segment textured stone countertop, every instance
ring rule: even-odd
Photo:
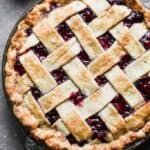
[[[15,118],[12,114],[10,110],[2,89],[2,83],[0,86],[0,150],[24,150],[25,145],[26,145],[31,142],[30,139],[25,137],[24,134],[22,127],[19,124]],[[0,0],[0,63],[2,63],[2,57],[5,45],[9,35],[13,27],[19,18],[27,9],[28,8],[32,6],[37,0]],[[150,143],[149,141],[139,148],[136,150],[150,150]],[[41,150],[41,148],[33,148],[34,146],[31,148],[30,143],[29,145],[27,149],[28,150]],[[149,2],[149,7],[150,5],[150,1],[148,0],[143,0],[147,6]],[[0,76],[0,80],[2,81],[2,76]],[[27,142],[24,141],[29,141]]]

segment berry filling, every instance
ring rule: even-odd
[[[55,70],[51,73],[54,78],[58,84],[60,84],[69,79],[68,78],[68,77],[62,68]]]
[[[59,3],[53,2],[50,4],[50,11],[51,11],[61,6]]]
[[[125,26],[130,27],[135,23],[139,23],[143,21],[143,15],[137,12],[133,11],[132,12],[123,22]]]
[[[145,49],[149,50],[147,49],[150,49],[150,31],[149,31],[140,39],[142,40],[140,40],[142,44],[145,48]]]
[[[108,32],[103,35],[97,38],[99,42],[105,50],[111,47],[111,46],[114,42],[115,40],[113,36]]]
[[[20,62],[18,58],[17,59],[14,65],[15,72],[16,70],[19,74],[21,77],[24,73],[25,75],[25,70]]]
[[[106,76],[98,76],[98,78],[97,76],[95,80],[99,86],[101,86],[105,85],[108,81],[105,77]]]
[[[30,27],[26,29],[25,32],[27,36],[30,36],[33,32],[31,27]]]
[[[129,106],[121,95],[116,96],[114,99],[113,99],[111,103],[115,106],[118,111],[122,116],[122,117],[126,117],[130,115],[133,111],[131,107]]]
[[[78,142],[73,135],[69,134],[71,135],[69,135],[66,137],[70,143],[71,144],[78,144],[76,145],[82,146],[87,143],[86,141]]]
[[[30,89],[33,96],[36,100],[42,96],[42,94],[40,90],[39,89],[35,87],[31,87]]]
[[[124,5],[125,4],[125,0],[107,0],[111,5],[115,4],[120,5]]]
[[[145,101],[149,101],[150,99],[150,76],[148,75],[146,75],[144,76],[135,83],[135,85],[139,90],[145,99]]]
[[[55,123],[60,117],[56,110],[57,109],[53,109],[53,110],[49,112],[46,114],[46,118],[48,119],[51,124]]]
[[[85,51],[81,51],[78,55],[77,57],[81,60],[84,65],[88,65],[91,61],[89,57],[86,53]]]
[[[118,64],[121,69],[125,69],[133,60],[133,59],[130,55],[126,54],[127,55],[124,55],[121,59]]]
[[[70,102],[71,100],[75,105],[82,106],[82,101],[84,100],[85,96],[81,91],[77,91],[79,92],[72,92],[69,98]]]
[[[92,130],[94,134],[93,137],[96,138],[97,138],[102,141],[105,141],[105,138],[108,132],[108,130],[105,124],[101,119],[99,116],[95,115],[87,119],[87,123],[90,125]]]
[[[80,15],[86,23],[88,23],[92,21],[96,16],[94,12],[88,7],[86,8],[79,13]]]
[[[31,48],[32,51],[33,49],[33,51],[39,59],[41,61],[45,59],[48,55],[49,54],[47,48],[45,47],[44,46],[41,42]]]
[[[62,36],[65,41],[67,41],[73,37],[74,35],[72,31],[70,29],[66,23],[62,23],[57,26],[57,30],[61,36]]]

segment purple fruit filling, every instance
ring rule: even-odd
[[[62,68],[55,70],[51,73],[54,78],[58,84],[60,84],[66,81],[67,79],[68,81],[68,77]]]
[[[45,59],[48,55],[49,54],[47,48],[45,47],[44,46],[41,42],[31,48],[32,51],[33,49],[33,51],[39,59],[41,61]]]
[[[35,87],[31,87],[30,89],[33,96],[36,100],[42,96],[42,94],[40,90],[39,89]]]
[[[106,50],[111,47],[115,40],[113,36],[108,32],[103,35],[97,38],[99,42],[105,50]]]
[[[61,6],[59,3],[53,2],[50,4],[50,10],[48,11],[51,11]]]
[[[80,146],[82,146],[88,142],[84,141],[78,142],[73,135],[69,134],[71,135],[69,135],[66,137],[70,143],[71,144],[76,144]]]
[[[105,77],[106,76],[97,76],[95,80],[99,86],[101,86],[105,85],[108,81]]]
[[[70,29],[66,23],[62,23],[57,26],[57,30],[64,40],[67,41],[73,37],[74,35],[72,31]]]
[[[24,73],[25,75],[25,70],[20,62],[18,58],[17,59],[14,65],[15,72],[16,70],[19,74],[21,77]]]
[[[81,91],[77,91],[79,92],[72,92],[69,98],[70,102],[71,100],[75,105],[82,106],[82,101],[84,100],[85,96]]]
[[[149,50],[150,48],[150,31],[148,31],[140,40],[142,44],[145,48],[145,49]]]
[[[55,123],[60,117],[57,111],[55,110],[57,109],[53,109],[53,110],[49,112],[46,114],[46,118],[48,119],[51,124]]]
[[[124,5],[125,4],[125,0],[106,0],[112,5],[114,4],[119,5]]]
[[[95,115],[87,119],[87,123],[90,125],[92,130],[94,134],[94,136],[93,134],[94,138],[97,138],[102,141],[105,141],[105,138],[108,132],[108,130],[105,124],[101,119],[99,116]]]
[[[88,7],[86,8],[79,13],[80,15],[86,23],[87,23],[91,22],[95,17],[96,19],[96,16],[94,12]]]
[[[130,115],[133,111],[133,109],[129,106],[121,95],[116,96],[114,99],[113,99],[111,103],[115,106],[118,111],[122,116],[122,117],[126,117]]]
[[[87,66],[91,61],[91,60],[88,55],[87,55],[85,51],[81,51],[78,55],[78,57],[82,62],[83,64]]]
[[[130,27],[135,23],[139,23],[143,21],[143,15],[137,12],[133,11],[132,12],[123,22],[125,26]]]
[[[121,59],[118,64],[121,69],[125,69],[134,59],[129,55],[128,54],[124,55]]]
[[[143,76],[141,79],[140,79],[137,81],[136,81],[135,85],[139,90],[145,99],[145,101],[149,101],[150,99],[150,76],[148,75]]]
[[[31,27],[30,27],[26,29],[25,32],[27,36],[30,36],[33,32]]]

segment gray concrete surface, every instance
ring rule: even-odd
[[[15,119],[11,112],[9,108],[6,100],[3,93],[2,85],[0,85],[0,150],[23,150],[25,141],[29,141],[25,143],[30,143],[30,139],[26,138],[25,138],[22,127],[21,127]],[[16,22],[26,9],[32,6],[37,0],[0,0],[0,64],[2,61],[2,56],[5,45],[8,38],[9,34],[11,31]],[[147,143],[138,149],[139,150],[150,150],[150,144],[149,140]],[[31,146],[27,146],[29,147],[28,150],[37,150],[37,148],[31,148]],[[144,0],[143,1],[147,3],[145,3],[148,7],[148,2],[150,0]],[[0,75],[0,81],[2,81],[2,77]]]

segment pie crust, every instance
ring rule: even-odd
[[[124,6],[113,5],[109,10],[110,4],[104,0],[85,0],[81,1],[61,0],[57,0],[56,3],[61,5],[68,4],[63,7],[58,8],[57,11],[53,11],[45,17],[45,12],[50,12],[50,7],[54,2],[53,0],[44,0],[27,13],[26,17],[20,22],[15,33],[12,38],[7,53],[7,59],[5,67],[5,88],[10,100],[13,105],[13,112],[23,125],[27,127],[35,138],[44,141],[51,149],[86,150],[107,150],[122,149],[140,139],[145,138],[150,131],[150,102],[145,103],[143,97],[136,88],[133,83],[150,71],[150,52],[145,50],[140,42],[138,41],[150,27],[150,10],[144,7],[139,0],[125,0],[127,6],[143,14],[144,18],[146,24],[141,23],[133,25],[130,29],[120,23],[121,20],[129,15],[131,11]],[[66,137],[71,133],[79,141],[85,140],[92,137],[93,132],[85,120],[90,116],[96,113],[102,118],[110,131],[106,138],[107,143],[99,142],[93,140],[81,147],[76,144],[70,144]],[[136,111],[125,118],[122,117],[114,106],[110,102],[118,93],[121,94],[123,97]],[[75,15],[66,21],[67,26],[68,25],[78,40],[74,38],[69,41],[65,42],[55,29],[58,25],[72,15]],[[53,52],[41,63],[39,59],[30,51],[26,52],[27,49],[39,43],[40,40],[49,52]],[[105,52],[104,48],[101,46],[95,36],[100,36],[109,30],[116,40],[112,47]],[[79,91],[82,90],[87,97],[84,101],[81,107],[76,108],[70,101],[65,101],[69,96],[70,93]],[[68,80],[56,87],[57,83],[49,72],[51,72],[62,67],[71,80]],[[92,9],[97,16],[94,20],[87,25],[77,13],[86,8],[86,4]],[[136,60],[130,64],[122,71],[118,66],[112,67],[118,63],[120,58],[128,53]],[[61,104],[56,108],[61,118],[51,126],[44,114],[50,111],[58,104]],[[84,49],[88,55],[92,62],[85,67],[78,57],[73,58],[82,51],[78,42],[79,41]],[[34,83],[45,95],[39,98],[39,105],[29,90]],[[27,72],[22,77],[15,71],[14,67],[18,54],[21,63]],[[99,76],[105,73],[106,79],[110,82],[105,84],[101,90],[93,77]],[[33,32],[29,37],[25,31],[30,27],[33,27]],[[138,28],[142,32],[136,32]],[[133,94],[131,98],[129,93]]]

